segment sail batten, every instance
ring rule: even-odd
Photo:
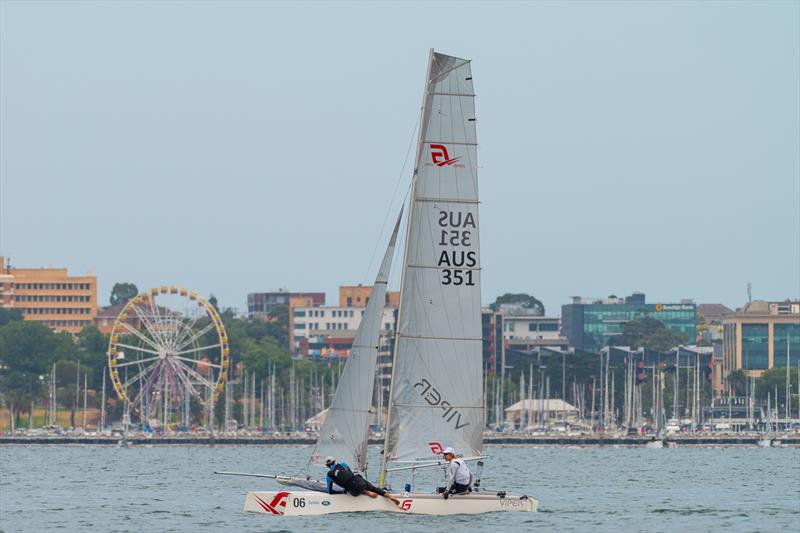
[[[482,333],[480,315],[480,254],[478,224],[477,145],[473,82],[470,61],[432,52],[428,68],[414,177],[404,261],[384,461],[427,462],[437,459],[444,447],[451,446],[464,456],[479,456],[482,452],[483,411],[482,358]]]

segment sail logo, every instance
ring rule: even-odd
[[[455,164],[460,161],[461,157],[450,158],[448,151],[445,145],[437,144],[431,144],[430,146],[432,163],[439,167],[443,167],[453,165],[463,168],[463,164]]]
[[[257,496],[255,498],[258,504],[266,511],[275,515],[283,515],[285,510],[289,494],[288,492],[278,492],[269,504]]]
[[[439,456],[437,455],[441,455],[444,450],[443,446],[438,442],[434,441],[428,443],[433,454]]]
[[[454,429],[458,430],[470,425],[470,421],[462,423],[462,413],[446,400],[443,400],[440,392],[426,379],[422,379],[421,381],[413,385],[413,389],[421,388],[420,395],[429,405],[440,407],[444,412],[442,416],[449,423],[453,423]]]

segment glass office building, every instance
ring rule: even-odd
[[[790,366],[797,367],[800,363],[800,317],[797,323],[782,323],[774,324],[773,339],[773,352],[774,366],[785,367],[788,357]]]
[[[606,300],[589,303],[575,297],[572,304],[562,306],[562,335],[570,340],[570,345],[580,350],[597,351],[603,347],[613,344],[613,339],[621,335],[627,322],[637,319],[647,317],[661,321],[668,329],[685,334],[688,343],[694,342],[696,331],[696,305],[692,303],[646,303],[644,294],[638,293],[623,299]]]
[[[796,368],[800,363],[800,302],[788,300],[783,302],[752,301],[747,304],[740,310],[723,318],[723,372],[725,376],[738,369],[743,369],[754,375],[758,375],[765,370],[777,367],[786,367],[788,357],[790,365]]]
[[[765,370],[769,368],[769,325],[766,323],[746,323],[742,325],[741,339],[742,347],[742,368],[749,370]]]

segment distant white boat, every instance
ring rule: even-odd
[[[645,445],[646,448],[664,448],[664,443],[663,439],[653,439],[655,440],[648,441]]]
[[[667,421],[665,429],[667,434],[671,434],[680,433],[681,425],[677,419],[671,419]]]
[[[775,447],[775,439],[771,438],[762,438],[757,441],[757,445],[762,448],[768,448]]]

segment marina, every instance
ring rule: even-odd
[[[168,436],[154,436],[150,434],[139,433],[129,435],[127,443],[132,446],[265,446],[270,447],[301,446],[313,446],[317,441],[316,435],[231,435],[201,436],[189,434]],[[518,435],[512,434],[488,434],[483,437],[487,447],[502,446],[545,446],[549,447],[570,446],[619,446],[642,447],[653,441],[648,437],[623,435],[550,436]],[[0,445],[58,445],[120,446],[122,441],[119,435],[80,435],[72,436],[50,435],[0,435]],[[760,433],[743,433],[736,434],[714,435],[680,435],[672,436],[667,440],[681,447],[688,446],[712,447],[717,446],[756,446],[763,437]],[[800,446],[800,434],[793,432],[773,437],[777,445],[792,446]],[[369,438],[369,446],[383,446],[383,439]]]

